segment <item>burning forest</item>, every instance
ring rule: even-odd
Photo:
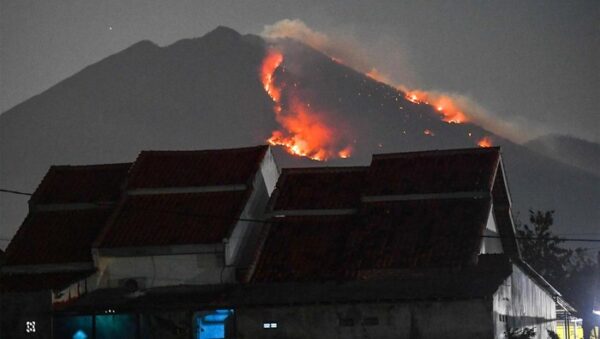
[[[352,136],[355,128],[359,127],[343,119],[342,105],[320,104],[320,91],[307,90],[300,79],[302,75],[296,73],[304,71],[306,67],[288,67],[286,53],[290,45],[286,43],[272,43],[267,49],[260,68],[259,77],[265,91],[272,101],[272,109],[279,128],[273,131],[267,141],[271,145],[282,147],[290,154],[320,161],[337,158],[345,159],[351,156],[356,148],[357,138]],[[442,122],[453,125],[469,123],[471,120],[461,105],[448,95],[420,90],[411,90],[402,85],[393,87],[388,84],[389,80],[373,69],[365,74],[365,79],[371,79],[378,83],[388,87],[391,92],[388,96],[393,97],[399,111],[403,111],[405,104],[424,107],[429,114],[433,113]],[[482,134],[478,139],[473,140],[473,144],[483,147],[492,147],[491,137]],[[422,134],[429,138],[436,135],[432,127],[425,127]],[[342,67],[347,67],[342,59],[332,56],[327,58]],[[371,97],[371,94],[359,91],[355,95]],[[403,135],[407,134],[407,129],[400,129]],[[468,137],[472,138],[474,133],[468,132]],[[342,98],[337,99],[342,104]],[[381,149],[383,143],[378,143]]]

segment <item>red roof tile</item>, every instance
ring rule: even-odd
[[[98,209],[65,210],[61,211],[42,211],[29,214],[6,249],[6,265],[30,265],[87,262],[91,261],[91,245],[94,240],[104,225],[110,213],[110,209]]]
[[[500,157],[499,148],[480,148],[478,149],[450,150],[374,155],[367,177],[364,194],[368,196],[391,195],[418,194],[461,192],[484,191],[490,191]]]
[[[129,196],[121,205],[114,220],[98,243],[98,247],[125,247],[220,243],[229,233],[230,229],[242,212],[251,190],[238,191],[170,194],[140,195]]]
[[[132,168],[128,184],[128,189],[145,188],[188,187],[246,184],[250,183],[264,156],[269,146],[259,146],[255,147],[220,150],[186,151],[145,151],[141,152]]]
[[[486,224],[490,203],[489,199],[451,199],[447,200],[421,200],[373,203],[365,204],[359,215],[341,216],[310,216],[275,218],[269,234],[261,252],[252,280],[259,282],[318,280],[342,280],[358,278],[361,272],[373,270],[456,267],[472,264],[479,251],[481,236]]]
[[[360,196],[367,168],[363,167],[341,167],[337,168],[314,168],[292,169],[283,169],[277,185],[274,210],[332,209],[357,208],[360,201]]]
[[[479,251],[489,212],[490,199],[459,199],[431,200],[421,200],[369,203],[364,205],[363,214],[367,232],[362,245],[365,251],[361,254],[364,269],[443,267],[461,266],[471,264]]]
[[[89,165],[83,166],[52,166],[49,170],[32,197],[31,202],[37,204],[51,204],[84,203],[98,202],[117,201],[121,191],[121,185],[123,184],[131,163],[125,163],[123,164]]]
[[[352,254],[355,236],[359,231],[355,216],[303,216],[301,217],[289,217],[278,219],[271,227],[252,278],[254,282],[292,281],[303,280],[331,280],[347,278],[356,264],[350,260]]]

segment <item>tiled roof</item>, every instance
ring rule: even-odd
[[[115,201],[119,198],[120,190],[131,164],[125,163],[123,164],[89,165],[83,166],[52,166],[38,187],[31,199],[31,202],[37,204],[52,204],[85,203]]]
[[[480,249],[481,239],[488,218],[490,203],[489,199],[471,199],[418,200],[371,203],[365,204],[363,211],[366,230],[362,243],[363,251],[360,256],[363,261],[362,269],[413,268],[442,267],[459,267],[473,263]]]
[[[499,148],[480,148],[478,149],[450,150],[374,155],[369,169],[365,187],[364,195],[371,196],[413,194],[447,193],[458,192],[490,191],[494,176],[500,157]]]
[[[140,153],[131,170],[127,189],[150,188],[216,186],[225,185],[247,184],[252,180],[252,176],[258,168],[269,146],[258,146],[256,147],[219,150],[187,151],[144,151]]]
[[[367,169],[367,167],[341,167],[339,168],[318,168],[284,169],[277,184],[277,190],[274,194],[276,195],[274,210],[332,209],[356,208],[359,201]]]
[[[250,189],[237,191],[142,195],[134,195],[127,197],[120,207],[113,221],[97,244],[100,247],[126,247],[172,245],[193,244],[211,244],[220,242],[229,232],[244,207],[250,193]]]
[[[347,277],[357,263],[351,260],[352,253],[360,244],[360,240],[355,239],[360,230],[353,216],[304,216],[300,217],[287,217],[273,223],[270,229],[270,233],[265,243],[252,279],[257,282],[299,280],[329,280]]]
[[[0,292],[25,292],[43,290],[59,290],[68,286],[72,283],[88,277],[95,272],[90,270],[89,271],[69,272],[44,273],[36,274],[5,274],[0,276]]]
[[[91,245],[94,240],[104,225],[110,213],[110,209],[105,208],[97,209],[64,210],[56,211],[43,211],[31,213],[25,220],[12,240],[6,250],[6,265],[29,265],[54,264],[80,262],[91,262]]]
[[[262,249],[252,280],[258,282],[359,279],[366,273],[376,270],[457,267],[473,264],[478,253],[489,210],[489,199],[450,199],[446,200],[420,200],[372,203],[365,204],[360,214],[343,216],[302,216],[274,218],[268,237]]]
[[[380,270],[408,270],[465,267],[475,263],[491,207],[491,192],[500,159],[499,148],[490,148],[375,155],[369,168],[292,169],[283,171],[270,204],[273,210],[272,224],[259,253],[251,280],[257,282],[358,279]],[[284,210],[295,210],[295,213],[276,213]],[[474,192],[483,194],[455,194]]]
[[[128,170],[131,164],[110,164],[104,165],[69,166],[52,166],[31,198],[32,209],[8,246],[6,252],[6,265],[31,265],[91,262],[91,245],[107,220],[111,210],[105,203],[117,201]],[[91,204],[83,209],[72,204]],[[49,205],[53,205],[52,209],[43,209]]]

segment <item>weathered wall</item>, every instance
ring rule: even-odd
[[[120,287],[119,284],[126,279],[140,279],[144,281],[141,288],[148,288],[188,284],[215,284],[232,281],[233,275],[233,269],[225,270],[223,252],[197,254],[164,255],[144,256],[112,257],[104,256],[99,258],[98,265],[98,271],[93,277],[89,285],[90,291],[99,288],[107,288]]]
[[[22,338],[33,339],[50,338],[51,328],[51,300],[49,291],[40,291],[42,292],[22,293],[4,293],[0,295],[0,338],[4,339],[13,338]],[[26,333],[26,321],[35,321],[35,333]]]
[[[266,154],[253,180],[253,191],[240,216],[241,221],[237,222],[228,239],[224,239],[222,244],[179,246],[162,246],[158,248],[134,249],[118,249],[121,253],[112,256],[110,250],[102,249],[94,251],[96,264],[98,272],[88,283],[89,290],[119,286],[119,282],[129,278],[143,280],[143,287],[147,288],[180,285],[185,284],[209,284],[230,283],[235,281],[235,269],[241,266],[245,267],[249,264],[256,247],[262,224],[245,220],[264,219],[264,212],[270,196],[273,190],[279,174],[274,158],[269,150]]]
[[[239,338],[319,339],[350,338],[409,338],[413,339],[442,338],[491,338],[493,334],[491,300],[481,300],[407,303],[380,303],[345,305],[323,305],[276,307],[242,308],[236,310],[236,327]],[[263,322],[277,322],[277,329],[263,329]]]
[[[279,176],[278,170],[270,149],[266,153],[264,158],[253,180],[253,192],[240,216],[240,220],[236,225],[231,235],[226,241],[226,259],[227,265],[234,265],[240,267],[246,267],[250,265],[259,242],[258,238],[264,225],[263,223],[250,221],[251,220],[265,220],[265,211],[269,200]]]
[[[547,330],[555,330],[556,325],[555,320],[556,316],[555,303],[551,295],[543,289],[530,278],[517,266],[513,264],[513,272],[498,289],[493,298],[495,338],[504,338],[504,332],[509,328],[535,328],[536,338],[543,339],[548,337]]]
[[[501,239],[497,237],[499,236],[497,227],[493,211],[493,206],[491,207],[486,225],[486,229],[484,231],[484,235],[490,237],[483,238],[480,253],[483,254],[504,253],[503,252]]]

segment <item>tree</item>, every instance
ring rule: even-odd
[[[523,259],[527,262],[547,280],[553,285],[574,305],[578,312],[578,316],[583,319],[584,337],[588,338],[593,326],[600,326],[600,318],[593,313],[593,302],[595,295],[595,284],[597,277],[597,264],[586,255],[586,249],[581,248],[571,249],[563,247],[565,240],[553,234],[551,228],[554,221],[553,217],[554,211],[535,211],[529,210],[530,225],[517,222],[517,234]]]

